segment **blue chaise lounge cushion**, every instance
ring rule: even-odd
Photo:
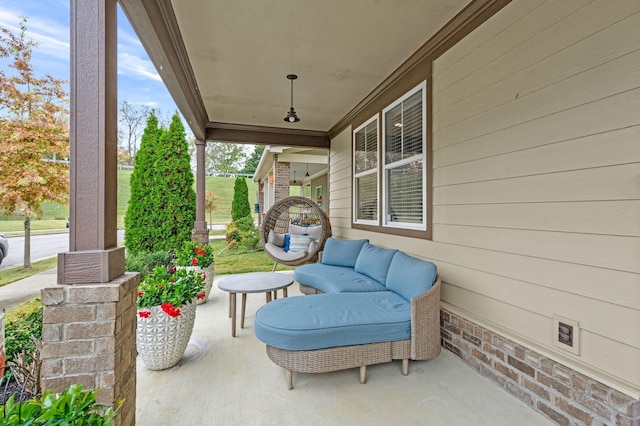
[[[355,271],[361,274],[363,274],[375,280],[385,286],[388,270],[391,262],[397,250],[379,247],[366,243],[361,250],[355,264]]]
[[[355,240],[339,240],[334,238],[330,238],[326,241],[322,257],[322,264],[354,268],[359,254],[364,244],[369,242],[369,239]]]
[[[435,283],[437,270],[435,264],[412,257],[398,250],[391,262],[387,276],[386,285],[387,289],[399,294],[409,301],[414,297],[428,290]]]
[[[411,311],[410,302],[392,291],[381,292],[332,294],[299,296],[275,300],[263,306],[255,313],[254,330],[257,338],[268,345],[285,350],[311,350],[334,347],[411,339]]]
[[[383,291],[388,290],[384,286],[368,276],[355,272],[353,268],[320,264],[315,263],[301,266],[296,269],[294,273],[294,277],[296,281],[312,287],[324,293],[355,292],[362,292]]]

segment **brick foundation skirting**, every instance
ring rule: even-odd
[[[626,395],[601,383],[461,317],[443,309],[441,313],[442,346],[456,355],[471,367],[522,401],[554,422],[561,425],[640,425],[640,401]]]

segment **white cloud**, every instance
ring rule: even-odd
[[[157,81],[161,81],[161,78],[155,69],[151,61],[142,59],[134,55],[123,52],[118,54],[118,74],[125,75],[132,77],[131,74],[144,78],[144,79],[149,78]]]
[[[40,55],[53,57],[60,60],[69,61],[70,54],[69,33],[69,27],[50,19],[39,17],[28,17],[26,25],[27,29],[26,36],[38,43],[37,52]],[[19,25],[24,13],[20,13],[12,10],[5,9],[0,11],[0,25],[5,27],[16,33],[20,31]]]

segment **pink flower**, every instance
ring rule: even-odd
[[[137,292],[137,296],[141,296],[145,294],[144,291],[142,291],[138,290]]]
[[[181,313],[180,309],[175,307],[172,303],[165,302],[161,304],[161,309],[170,316],[172,317],[176,317],[181,315]]]
[[[206,293],[205,292],[201,292],[201,293],[197,295],[197,298],[198,300],[205,299],[206,295]]]
[[[197,258],[193,257],[195,258],[192,258],[192,264],[193,266],[197,266],[198,265],[198,261]]]
[[[202,279],[206,279],[207,275],[206,276],[206,272],[202,272]]]
[[[172,266],[172,267],[169,268],[169,272],[173,274],[174,273],[176,272],[176,268]]]
[[[151,312],[149,311],[139,311],[138,314],[141,318],[148,318],[151,314]]]

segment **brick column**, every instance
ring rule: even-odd
[[[273,166],[274,174],[274,203],[279,201],[290,196],[290,163],[286,162],[279,162],[277,153],[274,157],[274,162]]]
[[[107,284],[63,285],[42,290],[42,302],[44,306],[43,322],[42,373],[42,388],[60,391],[72,384],[81,384],[86,389],[100,389],[97,402],[109,405],[118,400],[125,400],[116,419],[116,425],[135,425],[136,347],[136,289],[139,283],[139,273],[126,273]]]

